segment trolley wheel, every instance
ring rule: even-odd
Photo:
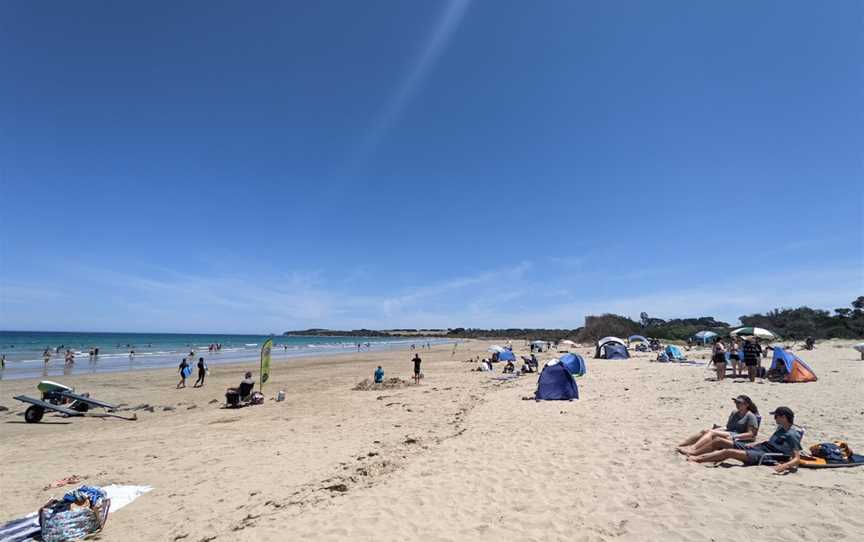
[[[25,421],[28,423],[37,423],[41,420],[43,416],[45,411],[43,407],[35,405],[32,405],[26,409],[25,414]]]

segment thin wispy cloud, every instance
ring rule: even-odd
[[[642,310],[658,318],[713,316],[734,323],[740,315],[783,307],[804,305],[828,309],[846,306],[864,290],[864,280],[859,265],[780,270],[708,283],[622,290],[608,295],[597,294],[594,281],[576,280],[568,289],[544,280],[544,269],[527,261],[400,288],[383,287],[372,277],[367,281],[345,282],[355,272],[346,269],[344,276],[322,277],[319,273],[298,271],[237,276],[201,275],[150,269],[131,272],[70,266],[57,283],[4,285],[0,329],[65,329],[119,331],[235,332],[263,333],[317,327],[340,329],[410,327],[548,327],[575,328],[583,325],[585,315],[614,313],[636,318]],[[86,293],[82,296],[62,293],[69,285]],[[100,310],[76,310],[85,303]],[[64,310],[55,310],[59,301]]]
[[[355,154],[353,163],[361,163],[370,157],[398,123],[406,108],[425,80],[448,45],[453,35],[460,25],[469,6],[471,0],[448,0],[432,28],[424,45],[406,72],[382,109],[374,119]]]

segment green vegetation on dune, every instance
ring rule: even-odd
[[[355,336],[394,336],[403,333],[428,331],[432,334],[454,338],[476,338],[555,341],[565,339],[590,343],[607,336],[626,338],[635,334],[666,340],[686,340],[700,331],[712,331],[723,337],[736,327],[712,317],[707,317],[665,320],[651,317],[643,311],[639,321],[623,316],[612,314],[586,317],[584,327],[568,329],[522,328],[491,329],[469,328],[454,328],[445,330],[394,330],[384,331],[364,330],[341,331],[318,329],[288,332],[284,335]],[[740,317],[741,325],[765,328],[778,334],[781,338],[799,340],[809,337],[820,339],[840,338],[851,339],[864,337],[864,296],[860,296],[851,303],[851,308],[836,308],[834,312],[806,307],[775,309],[765,314],[744,315]]]

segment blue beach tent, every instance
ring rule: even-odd
[[[504,350],[498,354],[498,360],[501,361],[516,361],[516,358],[512,350]]]
[[[630,357],[629,352],[623,340],[615,337],[606,337],[598,341],[595,353],[595,358],[606,359],[625,359]]]
[[[686,361],[686,357],[677,346],[673,345],[666,345],[665,352],[668,357],[670,361]]]
[[[795,382],[809,382],[816,381],[817,378],[811,367],[805,363],[802,359],[793,353],[776,346],[768,373],[768,377],[773,380],[779,377],[780,381],[792,383]]]
[[[569,353],[564,355],[559,358],[560,363],[574,376],[582,376],[588,371],[584,360],[581,355]]]
[[[616,343],[608,343],[603,346],[604,353],[601,357],[608,359],[629,359],[629,352],[626,346],[622,344]]]
[[[578,389],[575,381],[565,366],[561,362],[545,366],[538,379],[537,389],[535,393],[535,400],[569,400],[578,399]]]

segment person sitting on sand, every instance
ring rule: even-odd
[[[723,448],[733,448],[737,440],[750,441],[755,439],[759,428],[758,409],[751,399],[744,394],[733,398],[736,407],[729,416],[725,429],[721,429],[715,425],[713,429],[702,431],[688,438],[677,447],[678,451],[686,455],[699,455],[706,452]]]
[[[515,366],[513,362],[508,360],[502,372],[506,374],[509,373],[514,373],[515,371]]]
[[[775,472],[779,474],[797,468],[800,462],[801,440],[801,430],[793,426],[794,420],[794,413],[789,407],[779,407],[771,413],[774,417],[778,427],[768,441],[750,444],[736,443],[735,448],[718,450],[699,455],[689,456],[687,460],[699,463],[710,462],[721,462],[727,459],[736,459],[747,465],[757,465],[761,463],[772,464],[776,462],[773,457],[763,457],[767,454],[772,453],[780,454],[789,460],[775,465]]]
[[[382,366],[379,365],[375,371],[374,372],[374,383],[383,383],[384,376],[384,372]]]

